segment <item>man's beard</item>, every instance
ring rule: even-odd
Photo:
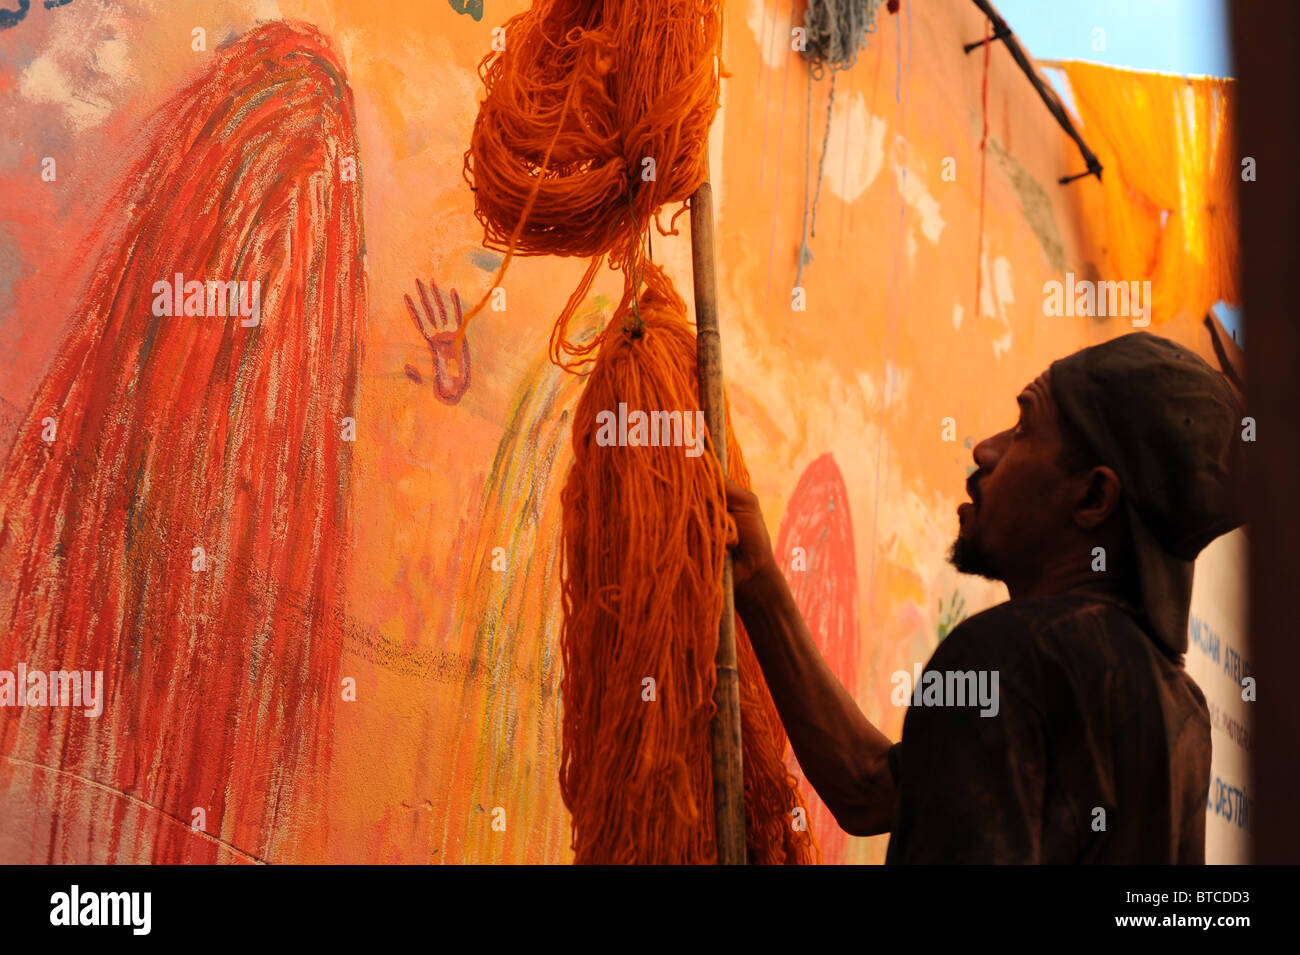
[[[963,535],[959,524],[958,535],[949,549],[948,561],[961,573],[976,575],[995,581],[1001,581],[1002,577],[995,568],[993,561],[985,549],[980,546],[973,534]],[[968,475],[965,483],[973,512],[971,519],[973,523],[978,515],[981,503],[982,493],[980,487],[980,479],[983,471],[977,470]]]
[[[949,549],[948,561],[961,573],[976,575],[998,582],[1001,578],[988,555],[973,538],[959,534]]]

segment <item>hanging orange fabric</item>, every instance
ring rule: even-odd
[[[716,861],[709,725],[713,713],[714,657],[723,602],[722,569],[728,520],[721,471],[702,423],[696,376],[696,338],[685,319],[685,305],[661,270],[650,263],[638,323],[627,325],[616,315],[574,414],[574,462],[562,494],[564,559],[562,656],[563,740],[561,790],[573,820],[576,863],[711,863]],[[815,849],[798,786],[782,761],[786,738],[747,635],[737,617],[747,848],[751,864],[813,862]],[[629,425],[625,444],[612,443],[608,423],[623,404],[630,422],[634,412],[680,414],[666,430],[680,441],[664,443],[654,422]],[[746,487],[750,479],[727,415],[729,474]],[[688,454],[691,436],[699,438],[701,454]]]
[[[1199,320],[1217,300],[1239,303],[1238,220],[1236,189],[1239,178],[1233,123],[1236,80],[1140,72],[1081,62],[1057,63],[1066,73],[1087,138],[1101,159],[1109,278],[1124,281],[1151,281],[1153,324],[1186,314]]]

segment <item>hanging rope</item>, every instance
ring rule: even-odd
[[[805,189],[801,235],[795,283],[796,288],[802,287],[802,276],[805,266],[814,259],[807,243],[808,233],[810,175],[809,169],[811,150],[811,121],[813,77],[810,71],[807,81],[805,145]]]
[[[982,89],[982,135],[980,143],[981,162],[980,169],[978,236],[976,270],[977,275],[974,316],[979,318],[981,305],[985,192],[987,154],[988,125],[988,84],[992,36],[992,20],[986,20]]]
[[[815,238],[816,215],[824,173],[834,99],[836,73],[850,68],[856,63],[859,51],[865,47],[867,35],[874,33],[876,12],[885,0],[807,0],[804,27],[806,32],[803,53],[809,64],[806,122],[805,201],[795,286],[801,286],[804,267],[814,259],[806,240],[810,235]],[[823,78],[828,70],[831,77],[823,139],[816,183],[811,205],[811,230],[809,226],[809,175],[812,113],[811,104],[812,82]]]

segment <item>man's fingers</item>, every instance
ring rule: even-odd
[[[728,509],[749,504],[756,501],[756,497],[752,492],[729,477],[725,477],[725,486]]]

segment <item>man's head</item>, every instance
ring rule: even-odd
[[[1148,333],[1133,333],[1058,360],[1018,396],[1021,414],[1016,426],[982,441],[973,451],[978,468],[966,481],[973,503],[959,508],[960,531],[951,558],[959,570],[1006,581],[1013,597],[1057,593],[1109,576],[1113,585],[1131,584],[1159,641],[1172,653],[1184,653],[1193,561],[1209,540],[1239,525],[1241,504],[1235,482],[1239,473],[1241,408],[1223,376],[1186,348]],[[1094,558],[1097,546],[1105,549],[1105,571]]]
[[[958,570],[1006,582],[1013,597],[1058,592],[1092,574],[1090,556],[1097,545],[1106,548],[1108,577],[1131,569],[1127,562],[1128,538],[1120,480],[1114,470],[1103,463],[1078,429],[1060,410],[1052,393],[1050,372],[1044,372],[1019,393],[1019,418],[1013,427],[982,440],[973,451],[976,469],[965,482],[972,502],[959,507],[959,533],[949,556]]]

